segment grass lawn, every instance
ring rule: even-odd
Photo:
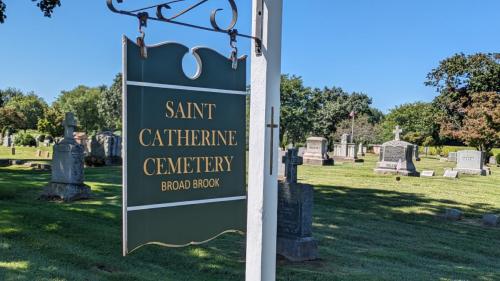
[[[315,185],[314,235],[319,241],[320,261],[302,263],[278,262],[277,280],[480,280],[500,280],[500,228],[482,227],[479,222],[483,213],[500,213],[500,168],[492,168],[493,175],[486,177],[465,176],[455,180],[440,178],[445,168],[453,165],[426,158],[416,164],[419,170],[434,169],[438,176],[433,178],[403,178],[398,182],[391,176],[374,175],[375,157],[369,156],[365,163],[346,164],[320,168],[301,166],[299,170],[299,181]],[[68,204],[36,200],[42,186],[49,180],[50,174],[21,167],[0,168],[0,280],[182,280],[197,281],[244,280],[244,237],[231,233],[204,245],[177,249],[148,246],[142,248],[125,258],[121,257],[121,202],[120,167],[86,168],[87,184],[91,185],[95,195],[95,199]],[[435,215],[449,207],[460,208],[466,212],[466,219],[460,222],[443,221]]]
[[[45,151],[49,151],[50,153],[50,159],[52,156],[52,147],[26,147],[16,146],[15,148],[16,154],[14,155],[11,154],[11,148],[9,147],[0,146],[0,159],[40,159],[42,160],[46,158],[36,157],[36,154],[35,156],[37,150]]]

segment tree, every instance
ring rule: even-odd
[[[0,90],[0,107],[4,106],[7,103],[13,98],[15,97],[22,96],[24,95],[22,91],[18,89],[12,88],[8,88],[4,90]]]
[[[62,124],[64,120],[64,114],[57,103],[47,108],[44,114],[44,118],[40,119],[37,124],[38,131],[48,134],[54,137],[58,136],[62,136],[64,132],[64,128]]]
[[[443,113],[440,115],[441,131],[442,135],[446,137],[451,137],[456,136],[455,132],[461,129],[466,114],[465,110],[472,104],[472,95],[476,93],[485,92],[493,92],[500,93],[500,53],[491,53],[489,54],[479,53],[472,55],[457,54],[440,62],[439,66],[431,71],[427,76],[426,85],[434,87],[440,94],[434,99],[434,104]]]
[[[21,127],[24,121],[24,117],[21,112],[20,112],[13,108],[9,107],[0,107],[0,130],[3,134],[8,129],[13,129]]]
[[[62,91],[55,103],[60,108],[62,112],[73,112],[78,122],[79,127],[87,133],[101,129],[103,126],[103,122],[99,115],[96,101],[98,101],[102,93],[105,89],[105,87],[96,87],[92,88],[84,86],[79,86],[70,91]]]
[[[38,120],[43,117],[44,111],[48,106],[44,100],[33,93],[26,95],[20,95],[15,96],[8,101],[5,105],[6,108],[11,108],[22,114],[23,121],[17,129],[21,129],[25,130],[30,129],[36,129]]]
[[[379,124],[375,123],[372,123],[369,116],[365,114],[354,119],[354,141],[358,143],[359,142],[366,144],[375,143],[379,143],[383,141],[381,137]],[[351,134],[352,130],[352,120],[348,119],[343,119],[336,127],[336,132],[331,136],[335,140],[340,141],[342,134]]]
[[[103,126],[108,129],[112,130],[121,129],[122,127],[122,87],[122,76],[120,72],[115,78],[112,86],[108,89],[102,92],[97,104],[98,111],[103,121]]]
[[[301,78],[296,76],[282,75],[281,78],[281,85],[280,89],[281,93],[280,98],[281,107],[280,120],[280,143],[283,145],[290,143],[294,144],[305,141],[308,132],[306,128],[310,128],[310,100],[311,90],[303,86],[303,82]]]
[[[370,106],[372,99],[365,94],[355,92],[351,94],[346,93],[340,88],[334,87],[332,88],[326,88],[322,91],[315,89],[313,100],[314,106],[313,111],[315,114],[313,122],[313,133],[320,136],[328,137],[335,133],[336,127],[342,120],[349,118],[349,112],[354,111],[359,115],[371,113]]]
[[[465,109],[465,117],[463,121],[463,126],[458,130],[451,130],[454,135],[470,146],[476,147],[480,151],[490,152],[495,146],[500,145],[500,95],[495,92],[483,92],[483,93],[472,94],[472,104]]]
[[[37,7],[39,7],[46,17],[51,17],[53,10],[57,7],[61,5],[61,1],[59,0],[31,0],[32,2],[36,2]],[[5,19],[7,18],[6,15],[6,6],[3,0],[0,0],[0,23],[4,23]]]
[[[432,103],[416,102],[414,103],[409,103],[398,106],[393,109],[387,114],[383,123],[382,124],[382,131],[383,139],[388,140],[393,139],[393,131],[395,126],[398,125],[403,129],[402,139],[420,145],[424,144],[424,140],[427,144],[429,141],[428,137],[430,137],[434,140],[434,144],[439,144],[439,133],[438,112],[434,107]]]

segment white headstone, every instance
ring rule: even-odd
[[[465,150],[457,152],[457,165],[454,170],[458,171],[461,174],[465,174],[480,175],[484,176],[487,175],[487,171],[484,168],[484,154],[482,151],[468,150]]]
[[[446,170],[443,176],[443,177],[450,178],[458,178],[458,171],[452,170]]]
[[[425,170],[421,172],[421,177],[433,177],[435,174],[436,173],[432,170]]]

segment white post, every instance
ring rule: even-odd
[[[251,68],[251,95],[250,118],[249,154],[248,185],[247,235],[246,258],[246,281],[268,281],[275,280],[276,260],[277,203],[277,175],[279,136],[281,57],[282,5],[282,0],[253,0],[253,35],[257,34],[258,20],[262,17],[262,55],[257,57],[255,49],[255,41],[252,45]],[[262,16],[257,9],[262,6],[263,7]]]

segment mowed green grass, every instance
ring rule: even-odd
[[[319,243],[320,260],[306,263],[292,263],[278,260],[277,280],[500,280],[500,228],[483,227],[479,222],[483,213],[500,213],[500,169],[495,167],[491,177],[462,177],[456,181],[442,178],[443,169],[454,165],[426,158],[416,164],[419,170],[434,169],[438,176],[434,178],[403,178],[398,183],[393,176],[373,175],[376,157],[370,155],[365,163],[346,164],[329,167],[299,167],[299,181],[315,185],[314,234]],[[91,185],[95,195],[93,199],[69,204],[36,200],[40,190],[50,177],[49,172],[39,172],[20,167],[0,168],[0,280],[184,280],[195,281],[244,280],[244,255],[245,237],[235,234],[225,235],[204,245],[173,249],[146,245],[125,258],[121,256],[121,187],[120,167],[86,168],[87,184]],[[466,214],[466,219],[460,222],[448,222],[436,216],[448,207],[461,208]],[[11,192],[3,196],[1,191],[9,188]]]
[[[12,152],[10,147],[8,147],[0,146],[0,159],[40,159],[42,160],[46,158],[38,157],[36,155],[36,151],[38,150],[45,151],[49,151],[50,153],[50,158],[52,158],[52,147],[28,147],[16,146],[15,149],[15,155],[12,155]]]

